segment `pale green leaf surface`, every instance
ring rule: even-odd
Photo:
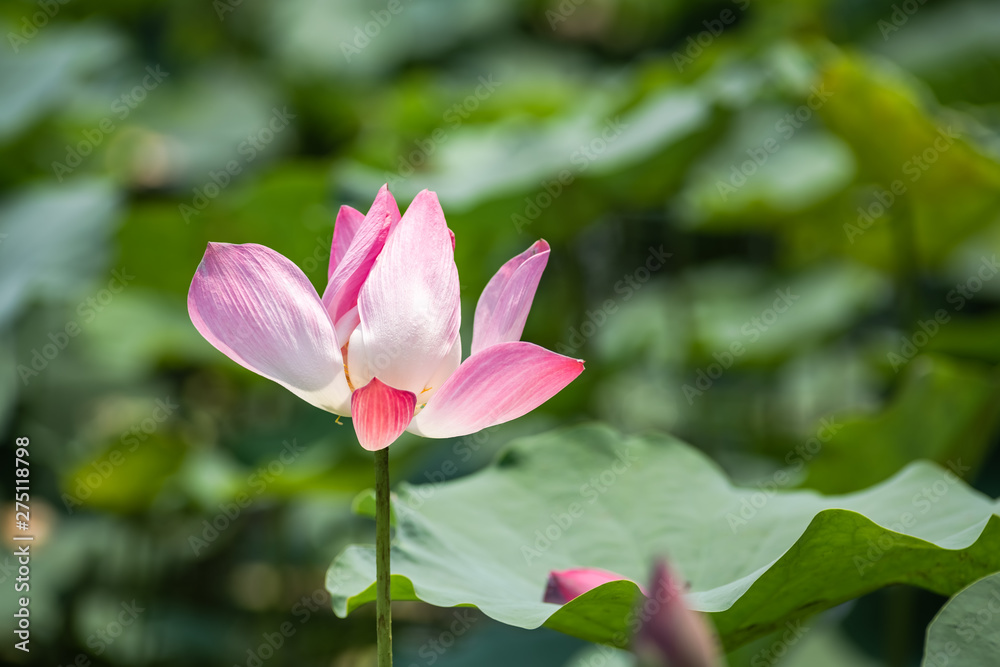
[[[689,604],[711,614],[726,646],[732,648],[763,635],[791,618],[811,614],[890,584],[910,584],[948,595],[1000,566],[1000,519],[993,517],[995,502],[966,487],[954,474],[927,462],[913,463],[884,484],[856,494],[825,497],[810,491],[775,492],[771,497],[757,489],[735,489],[712,462],[696,450],[667,436],[624,437],[605,426],[591,425],[550,433],[514,442],[489,469],[459,480],[432,486],[400,486],[394,503],[398,522],[392,557],[394,599],[420,600],[439,606],[474,605],[496,620],[524,628],[545,626],[592,641],[624,645],[629,635],[627,616],[639,591],[633,582],[611,582],[559,607],[541,601],[549,570],[595,566],[644,582],[654,557],[667,555],[690,585]],[[372,547],[354,545],[337,557],[326,580],[336,613],[343,615],[374,598],[375,563]]]
[[[923,667],[932,667],[936,665],[949,665],[953,667],[985,667],[997,664],[997,657],[1000,653],[1000,572],[980,579],[955,595],[939,612],[928,626]]]

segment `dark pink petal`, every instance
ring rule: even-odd
[[[540,239],[528,249],[505,263],[489,282],[483,291],[476,308],[472,343],[470,355],[475,353],[498,342],[515,341],[520,339],[540,279],[548,260],[550,249],[546,241]]]
[[[441,207],[435,194],[425,190],[417,195],[391,234],[362,288],[358,300],[360,319],[371,372],[389,385],[420,395],[451,350],[459,333],[460,309],[458,272],[454,262],[452,243]]]
[[[366,215],[357,210],[346,205],[341,207],[338,213],[332,239],[330,259],[328,271],[328,281],[333,275],[336,268],[341,262],[358,230],[364,222]]]
[[[635,638],[633,647],[640,658],[652,664],[674,667],[718,667],[722,664],[718,641],[708,621],[702,614],[687,607],[683,598],[683,590],[671,573],[665,562],[661,561],[655,565],[651,594],[637,611],[641,624],[640,629]]]
[[[603,584],[613,581],[628,580],[625,576],[604,570],[593,568],[581,568],[559,571],[551,571],[549,576],[543,602],[557,604],[563,604]]]
[[[188,298],[189,315],[196,328],[215,347],[241,365],[284,386],[305,400],[323,409],[340,414],[348,414],[350,400],[340,353],[335,341],[332,325],[314,288],[302,271],[286,258],[270,249],[256,244],[235,245],[219,243],[210,243],[191,283]]]
[[[397,204],[386,186],[382,186],[367,215],[354,231],[350,245],[345,251],[330,279],[323,296],[323,302],[333,323],[339,347],[347,343],[351,332],[358,324],[357,313],[351,312],[358,306],[358,295],[384,245],[393,228],[400,219]]]
[[[490,426],[517,418],[536,408],[560,391],[583,371],[583,361],[562,356],[527,342],[505,342],[491,346],[469,357],[449,378],[414,419],[409,430],[425,437],[442,438],[469,434]]]
[[[380,450],[392,444],[406,428],[412,418],[416,402],[413,392],[397,390],[375,378],[368,384],[353,392],[351,399],[351,407],[352,419],[359,442],[363,448],[372,451]]]

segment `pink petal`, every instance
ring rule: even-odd
[[[640,657],[652,663],[680,667],[718,667],[722,662],[717,638],[709,623],[703,615],[687,607],[683,598],[683,592],[664,561],[656,563],[652,585],[652,595],[647,598],[636,612],[642,624],[634,640],[634,649]]]
[[[358,300],[360,319],[371,371],[383,381],[395,387],[420,394],[448,354],[459,334],[460,312],[458,272],[454,262],[451,239],[436,194],[425,190],[418,194],[391,234],[362,288]]]
[[[353,392],[351,399],[352,420],[359,442],[365,450],[376,451],[387,447],[398,438],[406,428],[412,418],[416,402],[413,392],[397,390],[375,378],[368,384]]]
[[[548,603],[563,604],[599,586],[612,581],[629,580],[625,577],[609,571],[593,568],[582,568],[559,571],[551,571],[549,577],[543,601]]]
[[[547,262],[550,251],[547,241],[539,240],[528,249],[505,263],[489,282],[483,292],[476,307],[471,355],[498,342],[515,341],[520,339],[538,284]]]
[[[364,222],[366,215],[357,210],[346,205],[341,207],[338,213],[332,239],[330,259],[328,271],[328,281],[333,275],[336,268],[341,262],[358,230]]]
[[[283,256],[268,248],[255,244],[235,245],[220,243],[210,243],[192,281],[188,297],[189,314],[196,328],[212,345],[241,365],[284,386],[305,400],[323,409],[340,414],[349,414],[349,391],[344,376],[341,355],[335,341],[332,325],[313,286],[299,268]]]
[[[416,417],[410,427],[410,431],[426,437],[443,438],[469,434],[490,426],[517,418],[536,408],[560,391],[583,371],[583,361],[562,356],[527,342],[504,342],[491,346],[468,358],[450,377]]]
[[[366,217],[354,231],[350,244],[333,273],[323,296],[323,302],[334,325],[338,343],[341,347],[348,342],[351,331],[358,325],[357,314],[352,312],[358,303],[358,295],[385,243],[392,229],[400,219],[397,204],[386,186],[382,186]]]

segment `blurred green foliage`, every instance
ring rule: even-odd
[[[627,433],[665,429],[700,447],[746,485],[794,468],[795,483],[829,492],[857,490],[888,477],[917,457],[975,465],[965,481],[992,495],[1000,493],[995,446],[1000,323],[996,254],[1000,246],[1000,6],[982,1],[656,0],[425,0],[328,2],[15,0],[0,7],[0,408],[5,442],[31,437],[32,523],[38,537],[32,562],[32,653],[0,645],[3,661],[37,664],[181,665],[249,664],[268,634],[291,622],[294,633],[265,665],[373,665],[373,618],[364,612],[335,620],[322,585],[326,566],[349,543],[371,541],[371,522],[350,512],[352,499],[371,484],[370,458],[355,444],[352,429],[234,364],[201,339],[186,317],[185,292],[208,241],[263,243],[288,256],[321,288],[337,206],[368,207],[378,186],[388,181],[402,206],[424,187],[437,190],[457,243],[467,350],[475,299],[500,264],[542,236],[554,249],[523,338],[587,360],[587,372],[543,408],[513,423],[456,441],[401,440],[392,447],[394,479],[430,483],[480,469],[511,438],[561,424],[597,418]],[[396,614],[397,660],[402,664],[585,665],[589,646],[543,630],[529,635],[477,618],[449,652],[429,648],[455,622],[451,611],[402,604]],[[941,598],[887,594],[869,597],[820,620],[827,626],[788,651],[781,664],[814,664],[816,654],[840,656],[841,664],[917,664],[925,627]],[[145,609],[112,639],[123,603]],[[11,638],[13,597],[4,592],[0,627]],[[13,557],[0,552],[0,581],[12,587]],[[732,654],[731,664],[747,665],[767,643]],[[646,263],[654,250],[671,254],[659,270]],[[0,488],[13,499],[13,476],[4,475]]]

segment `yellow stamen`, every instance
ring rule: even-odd
[[[350,390],[354,393],[355,388],[351,381],[348,366],[348,354],[349,340],[341,349],[343,362],[343,366],[346,380]]]

